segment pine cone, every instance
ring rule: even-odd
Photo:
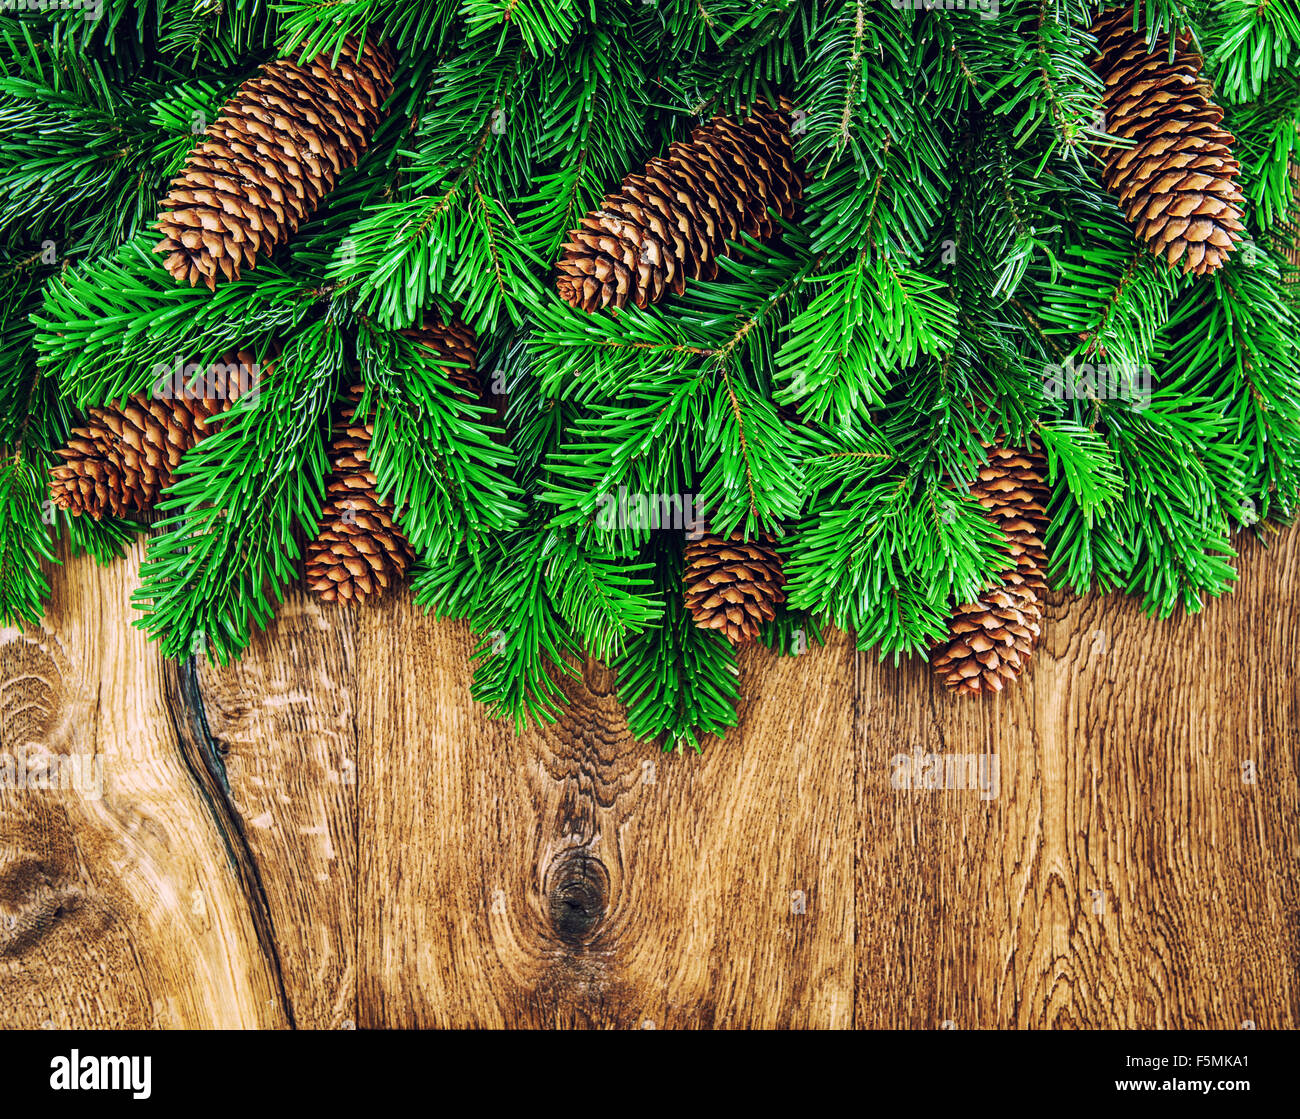
[[[607,306],[622,308],[630,301],[643,308],[671,292],[681,294],[688,279],[713,279],[718,272],[717,257],[726,253],[726,240],[738,240],[741,230],[759,241],[771,237],[777,227],[767,211],[774,210],[784,219],[792,218],[803,188],[803,175],[794,162],[786,103],[778,110],[761,103],[743,123],[722,115],[695,129],[689,142],[673,142],[667,158],[652,158],[641,174],[632,174],[572,231],[557,267],[557,293],[571,305],[593,312]]]
[[[775,605],[785,601],[785,578],[774,536],[761,531],[754,540],[746,541],[742,532],[736,529],[728,538],[709,533],[687,543],[684,555],[685,603],[698,628],[720,630],[731,643],[748,643],[756,637],[763,622],[775,618]]]
[[[1105,83],[1106,129],[1111,135],[1135,141],[1133,147],[1105,149],[1103,183],[1117,197],[1126,217],[1153,252],[1187,272],[1206,274],[1218,269],[1243,238],[1243,197],[1235,181],[1241,167],[1231,154],[1235,138],[1220,126],[1224,111],[1211,100],[1211,88],[1202,76],[1202,58],[1191,50],[1190,35],[1178,39],[1173,62],[1169,62],[1169,36],[1161,34],[1148,52],[1144,32],[1134,32],[1132,7],[1105,10],[1091,27],[1100,51],[1092,66]]]
[[[386,43],[367,42],[358,62],[356,39],[346,39],[336,66],[330,69],[321,55],[303,67],[283,58],[262,66],[260,75],[243,83],[187,159],[185,167],[160,205],[159,227],[164,236],[154,252],[166,253],[165,267],[178,282],[215,288],[218,272],[237,280],[242,266],[255,267],[257,253],[267,253],[285,241],[308,219],[344,172],[355,164],[381,119],[381,106],[392,91],[393,53]]]
[[[162,490],[171,485],[183,455],[213,428],[206,421],[225,411],[239,395],[256,385],[262,373],[252,352],[241,351],[227,355],[214,365],[201,383],[155,385],[155,392],[136,394],[119,406],[90,408],[87,424],[73,430],[68,445],[54,452],[65,461],[50,471],[51,496],[57,505],[74,515],[119,516],[151,510]]]
[[[309,589],[326,601],[347,603],[381,593],[400,580],[414,559],[414,551],[394,520],[394,505],[377,494],[377,480],[369,465],[369,449],[373,433],[373,424],[355,422],[355,410],[364,390],[359,384],[349,390],[350,403],[343,413],[343,428],[329,448],[333,475],[327,486],[327,498],[322,512],[318,534],[306,550],[306,577]]]
[[[444,325],[439,320],[430,325],[399,331],[402,335],[433,351],[438,355],[458,363],[454,366],[442,366],[442,372],[472,400],[479,400],[483,393],[482,379],[477,367],[477,338],[470,326],[455,318],[451,323]]]
[[[1046,507],[1050,494],[1046,481],[1046,461],[1037,449],[1019,450],[998,446],[990,448],[988,463],[982,467],[970,492],[1002,531],[1005,542],[1002,549],[1010,561],[1000,583],[987,589],[976,601],[958,606],[950,622],[950,640],[932,663],[946,685],[965,695],[1000,692],[1007,682],[1014,681],[1024,669],[1042,629],[1042,597],[1046,592],[1047,557],[1043,541],[1047,523]]]

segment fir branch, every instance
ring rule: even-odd
[[[28,462],[15,455],[0,462],[0,624],[39,624],[43,611],[43,604],[50,591],[49,582],[41,568],[42,561],[53,562],[55,557],[48,530],[41,517],[42,499],[46,489],[43,476]]]
[[[462,0],[276,0],[276,7],[281,17],[281,49],[284,54],[297,54],[303,60],[325,53],[335,58],[342,51],[344,40],[350,37],[362,42],[370,35],[381,33],[400,51],[407,54],[439,53],[461,31],[459,16]]]
[[[987,583],[1003,562],[995,549],[1000,537],[976,502],[952,490],[935,470],[912,465],[878,435],[863,433],[838,440],[835,448],[809,462],[810,475],[819,489],[805,517],[794,526],[786,545],[789,607],[826,615],[837,627],[856,632],[860,649],[877,645],[883,653],[919,652],[943,638],[950,600],[967,601]]]
[[[534,523],[494,539],[482,555],[476,556],[464,550],[420,567],[412,584],[417,604],[433,609],[438,617],[464,617],[481,637],[471,656],[475,664],[470,694],[485,704],[493,717],[510,718],[519,730],[531,720],[538,724],[553,722],[568,700],[554,677],[578,675],[573,663],[581,654],[581,647],[546,591],[546,573],[558,538]]]
[[[1193,288],[1165,329],[1171,340],[1162,362],[1178,375],[1169,381],[1168,389],[1192,396],[1208,396],[1219,401],[1231,427],[1227,437],[1244,459],[1247,492],[1225,494],[1225,513],[1246,525],[1271,515],[1289,516],[1300,493],[1300,317],[1275,263],[1259,253],[1253,267],[1236,258],[1216,275],[1212,284]]]
[[[365,385],[375,388],[379,404],[370,454],[380,493],[393,499],[401,527],[417,551],[447,554],[468,545],[481,546],[484,534],[514,529],[527,515],[520,490],[510,478],[516,464],[499,431],[486,422],[487,408],[466,402],[442,370],[448,360],[399,335],[381,333],[364,321],[358,333],[357,350]]]
[[[952,346],[957,326],[957,308],[939,292],[941,285],[923,274],[882,255],[873,259],[861,252],[850,265],[834,272],[810,277],[808,285],[822,290],[782,329],[786,337],[775,357],[783,387],[776,393],[776,403],[798,404],[804,417],[844,426],[861,408],[880,405],[891,384],[893,370],[912,364],[921,354],[940,355]]]
[[[1300,69],[1300,4],[1295,0],[1222,0],[1209,6],[1205,30],[1207,40],[1216,44],[1205,59],[1217,92],[1228,101],[1246,101],[1258,98],[1270,80],[1283,71]]]
[[[501,27],[503,36],[506,26],[518,33],[532,55],[545,55],[559,50],[571,37],[579,18],[579,0],[464,0],[461,9],[469,34],[473,35],[494,27]]]
[[[619,698],[627,707],[629,730],[640,740],[661,740],[665,751],[684,744],[702,752],[706,736],[724,734],[727,727],[736,725],[736,705],[739,694],[734,647],[716,632],[697,629],[685,608],[681,587],[681,557],[678,549],[665,543],[656,553],[656,582],[664,602],[664,623],[649,629],[631,641],[624,656],[616,662]]]
[[[345,359],[339,325],[329,318],[306,325],[290,340],[257,391],[243,394],[223,416],[223,425],[185,454],[175,481],[157,507],[166,514],[150,544],[133,604],[144,614],[137,622],[169,657],[183,658],[203,653],[223,664],[252,640],[252,626],[266,627],[287,583],[296,575],[299,556],[296,527],[309,539],[315,535],[327,469],[324,440],[325,411],[336,390]]]
[[[318,309],[321,293],[267,261],[255,271],[219,286],[216,292],[174,284],[151,250],[157,235],[139,234],[112,254],[66,270],[46,288],[42,309],[34,315],[35,343],[42,365],[58,372],[64,393],[79,405],[97,405],[148,389],[159,377],[158,366],[170,369],[176,362],[208,364],[234,348],[260,349],[274,337],[293,330]]]

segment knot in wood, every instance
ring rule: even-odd
[[[582,850],[575,850],[564,854],[555,861],[547,876],[548,884],[547,893],[551,923],[560,940],[569,945],[581,944],[591,939],[607,912],[609,893],[609,874],[599,859]]]

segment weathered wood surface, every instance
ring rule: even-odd
[[[661,753],[629,738],[608,671],[589,664],[559,725],[517,738],[469,701],[464,626],[432,622],[400,598],[374,609],[334,610],[296,592],[240,663],[226,668],[167,665],[124,620],[140,554],[105,570],[79,559],[52,573],[55,592],[44,626],[0,633],[0,752],[102,758],[103,789],[0,789],[0,1026],[587,1026],[1228,1027],[1295,1027],[1300,1016],[1300,849],[1297,532],[1284,533],[1268,548],[1246,541],[1238,591],[1195,617],[1153,623],[1122,597],[1056,598],[1030,681],[995,704],[960,703],[937,687],[923,664],[880,665],[839,637],[794,659],[744,653],[742,724],[702,758]],[[898,755],[997,755],[997,789],[897,789]]]

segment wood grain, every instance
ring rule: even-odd
[[[893,993],[890,999],[859,998],[857,1020],[860,1026],[1212,1028],[1295,1027],[1299,1015],[1296,861],[1300,848],[1295,604],[1297,533],[1283,535],[1270,555],[1248,538],[1241,563],[1248,577],[1233,597],[1211,603],[1203,614],[1153,624],[1130,598],[1056,596],[1031,677],[1023,686],[990,706],[972,706],[939,689],[921,665],[897,671],[863,662],[863,719],[859,734],[860,816],[858,991]],[[911,752],[997,754],[1001,788],[995,801],[963,790],[898,790],[890,786],[889,758]]]
[[[294,587],[278,612],[274,628],[258,635],[243,659],[221,668],[204,665],[195,670],[198,701],[208,734],[223,761],[231,809],[240,839],[263,870],[259,881],[280,950],[288,1011],[296,1025],[306,1028],[341,1028],[356,1023],[357,742],[356,705],[358,674],[351,619],[345,612],[323,610],[317,599]]]
[[[1295,872],[1300,849],[1297,534],[1285,532],[1268,549],[1245,542],[1239,591],[1195,616],[1154,623],[1122,597],[1056,598],[1030,680],[993,704],[954,700],[921,664],[879,664],[841,636],[794,659],[743,653],[741,725],[701,757],[667,753],[630,739],[609,671],[588,663],[566,687],[572,703],[556,726],[516,736],[469,700],[466,662],[472,640],[463,625],[431,622],[400,596],[368,610],[324,608],[296,591],[237,666],[169,666],[124,623],[137,559],[102,570],[81,559],[53,573],[55,596],[44,625],[0,636],[0,753],[24,748],[104,757],[107,776],[101,800],[70,790],[0,790],[0,1025],[559,1026],[642,1028],[766,1026],[1015,1027],[1288,1027],[1300,1020],[1300,913]],[[896,788],[902,757],[997,757],[996,796],[971,788]]]
[[[403,604],[363,622],[362,658],[376,664],[403,656],[409,671],[399,703],[372,692],[359,723],[375,732],[360,779],[363,843],[362,871],[363,1021],[365,1025],[695,1026],[848,1024],[851,1020],[852,838],[852,664],[844,641],[753,674],[754,656],[745,657],[750,696],[739,729],[703,758],[662,753],[631,738],[608,671],[592,663],[568,689],[571,704],[555,727],[515,739],[470,704],[463,665],[472,643],[463,626],[431,626]]]
[[[125,621],[142,549],[139,544],[125,561],[101,570],[80,559],[53,576],[54,594],[43,626],[0,633],[0,751],[25,761],[75,758],[103,779],[81,782],[69,771],[68,788],[6,787],[0,793],[0,1027],[126,1027],[271,1026],[285,1024],[274,942],[247,887],[251,864],[242,851],[230,848],[209,768],[190,732],[176,667],[167,665]]]

